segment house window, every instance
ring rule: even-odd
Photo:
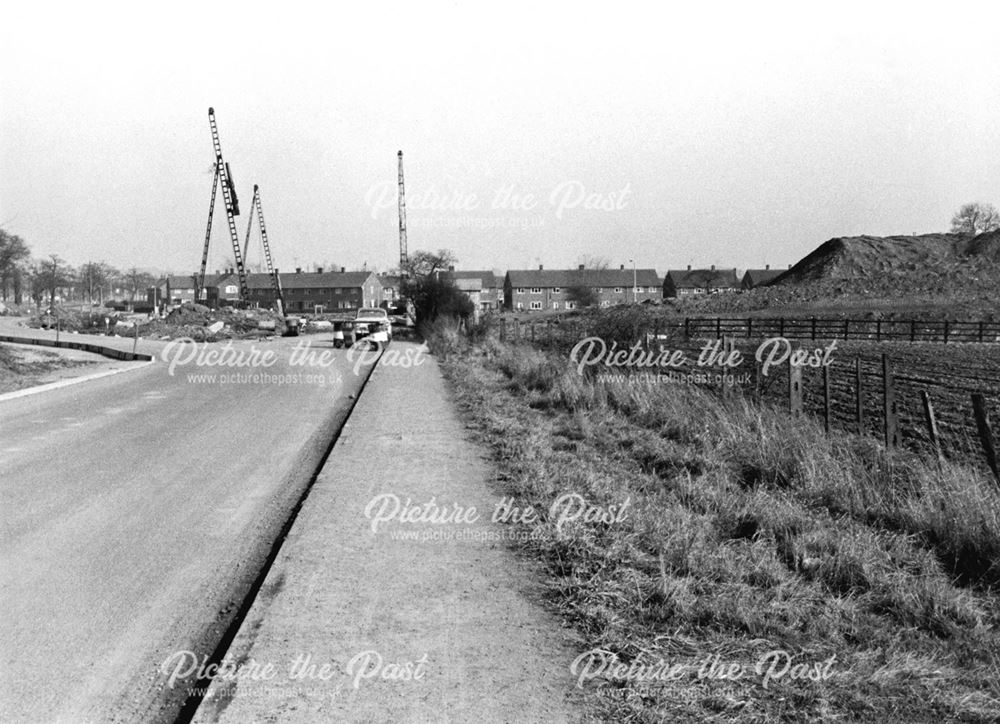
[[[602,292],[602,288],[600,287],[594,287],[593,290],[593,292],[599,294]]]
[[[236,286],[234,285],[227,285],[225,288],[225,294],[236,294],[238,290]]]
[[[334,294],[336,295],[340,295],[342,291],[342,289],[340,288],[335,288],[334,290]]]
[[[522,294],[524,293],[524,289],[522,288],[517,288],[516,291],[517,294]]]
[[[522,302],[518,302],[516,305],[516,309],[519,310],[519,311],[524,309],[523,303]]]
[[[534,294],[539,294],[542,292],[541,288],[535,287],[536,288],[531,288],[531,293]]]
[[[559,305],[560,306],[558,301],[554,301],[553,303],[552,301],[552,309],[559,309]]]
[[[568,301],[565,303],[565,307],[568,311],[569,310],[575,309],[576,305],[576,303],[572,301]]]
[[[608,300],[604,300],[600,302],[600,307],[604,308],[610,306],[610,301]]]
[[[531,301],[530,304],[530,309],[533,310],[541,310],[542,308],[542,303],[539,301]]]
[[[620,287],[615,287],[614,289],[614,293],[619,294],[623,293],[622,292],[622,288]]]

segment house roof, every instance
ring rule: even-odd
[[[757,286],[768,283],[772,281],[783,273],[784,270],[778,269],[749,269],[744,273],[743,281],[751,286]]]
[[[636,269],[633,277],[633,269],[574,269],[560,270],[508,270],[507,276],[512,287],[568,287],[579,286],[602,287],[633,287],[633,282],[639,286],[660,286],[660,279],[655,269]]]
[[[482,291],[483,287],[482,279],[478,278],[459,278],[454,280],[455,285],[459,290],[469,292],[477,292]]]
[[[481,281],[481,289],[500,288],[504,285],[502,281],[492,270],[483,271],[466,270],[456,270],[452,271],[442,272],[442,276],[456,281],[463,280],[477,279]]]
[[[194,289],[194,280],[196,275],[192,274],[192,275],[169,275],[163,280],[173,289]]]
[[[378,278],[373,272],[303,272],[299,273],[279,273],[282,290],[314,288],[359,288],[368,283],[370,279]],[[270,289],[272,284],[270,275],[265,273],[248,274],[248,285],[251,290],[258,289]]]
[[[686,288],[690,289],[697,288],[737,288],[741,285],[734,268],[729,269],[707,269],[673,270],[668,271],[664,279],[664,284],[669,279],[675,288]]]

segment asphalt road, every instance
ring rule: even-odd
[[[0,722],[168,720],[185,693],[167,689],[159,667],[175,651],[209,654],[224,631],[352,403],[369,368],[362,364],[360,376],[340,349],[332,363],[289,364],[295,339],[233,344],[233,352],[274,351],[274,366],[227,367],[189,361],[173,368],[161,359],[144,368],[0,403],[0,642]],[[140,342],[139,351],[163,353],[164,343]],[[315,349],[329,350],[328,335],[309,337]],[[267,378],[222,378],[234,374],[270,374]],[[131,339],[116,342],[131,349]]]

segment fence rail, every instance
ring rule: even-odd
[[[989,345],[1000,340],[1000,322],[908,321],[807,318],[694,318],[656,321],[651,327],[627,323],[608,331],[583,319],[505,324],[500,329],[501,338],[521,340],[567,353],[581,340],[598,335],[608,343],[617,342],[620,348],[640,343],[647,351],[684,350],[689,362],[676,372],[681,375],[694,371],[719,372],[715,369],[699,369],[695,362],[706,340],[723,339],[722,346],[741,350],[748,368],[739,387],[744,394],[783,407],[794,414],[805,413],[821,417],[827,430],[836,429],[877,436],[889,447],[901,446],[932,451],[935,456],[985,462],[1000,484],[995,441],[989,415],[990,409],[1000,409],[1000,349]],[[817,368],[772,367],[765,376],[754,356],[759,341],[782,336],[791,342],[843,340],[846,344],[827,367]],[[958,342],[976,343],[965,349],[966,360],[952,360],[934,349]],[[731,394],[725,383],[707,383]],[[627,369],[617,368],[615,373],[628,373]]]
[[[989,343],[1000,342],[1000,322],[984,321],[914,320],[843,319],[811,317],[807,318],[763,317],[730,318],[716,317],[712,318],[687,318],[682,322],[687,337],[728,336],[749,338],[779,336],[788,338],[817,340],[830,339],[865,341],[896,341],[956,343]]]

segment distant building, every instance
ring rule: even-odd
[[[743,290],[749,290],[759,286],[768,284],[782,274],[784,270],[772,270],[768,264],[764,269],[748,269],[743,276],[741,286]]]
[[[379,307],[383,300],[381,283],[375,272],[346,272],[342,266],[340,272],[326,272],[321,268],[314,272],[305,272],[300,269],[293,273],[278,273],[287,311],[308,312],[328,312],[353,310],[363,307]],[[263,307],[272,307],[276,301],[271,275],[264,273],[248,274],[249,300],[251,304]]]
[[[239,278],[235,269],[228,269],[221,273],[206,275],[203,302],[213,308],[237,303],[240,299]]]
[[[626,269],[624,265],[617,269],[586,269],[581,265],[577,269],[561,270],[546,270],[540,265],[537,270],[508,270],[504,280],[504,308],[511,311],[573,309],[575,305],[571,291],[580,287],[592,289],[599,307],[630,303],[638,303],[662,299],[660,279],[654,269]]]
[[[740,290],[740,281],[736,273],[736,269],[716,269],[714,265],[707,269],[692,269],[690,265],[686,270],[669,270],[663,279],[663,298],[669,298],[684,297]]]
[[[395,275],[381,274],[377,276],[382,287],[382,292],[383,306],[390,307],[395,306],[401,298],[401,277]]]
[[[193,303],[195,299],[196,274],[189,275],[169,275],[158,281],[154,288],[159,299],[163,303],[170,305],[189,303]]]
[[[479,296],[476,304],[478,311],[487,312],[501,310],[504,306],[504,280],[491,271],[456,270],[452,267],[446,272],[442,272],[442,277],[452,279],[459,288],[464,290],[461,282],[478,281]]]

